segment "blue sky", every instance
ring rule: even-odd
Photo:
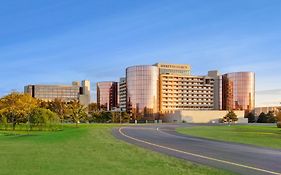
[[[90,79],[92,83],[92,91],[95,92],[95,81],[116,80],[125,74],[125,68],[132,65],[141,64],[152,64],[157,62],[176,63],[186,63],[192,65],[192,73],[196,75],[204,75],[209,70],[217,69],[222,73],[237,71],[256,71],[257,106],[270,105],[278,105],[281,101],[281,71],[280,67],[281,55],[281,0],[156,0],[82,0],[24,0],[11,0],[9,1],[0,1],[0,56],[1,62],[0,77],[0,97],[14,90],[23,91],[23,86],[27,84],[50,84],[54,83],[69,84],[74,80]]]

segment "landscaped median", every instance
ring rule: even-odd
[[[81,174],[86,175],[108,175],[112,174],[116,175],[157,174],[161,175],[166,174],[168,175],[175,174],[230,174],[231,173],[191,163],[137,147],[116,139],[112,136],[111,131],[113,127],[118,127],[118,125],[100,124],[94,124],[92,125],[80,125],[78,129],[72,125],[66,125],[62,131],[33,131],[28,133],[19,131],[4,132],[0,130],[0,174],[12,174],[27,175],[34,174],[38,175],[49,174],[54,174],[58,175],[62,174],[73,175]]]
[[[233,125],[227,126],[229,125],[223,125],[219,126],[199,126],[187,127],[177,128],[177,132],[188,135],[218,140],[223,141],[233,142],[247,144],[272,148],[281,149],[281,129],[276,127],[276,125]]]

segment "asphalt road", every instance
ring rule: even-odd
[[[123,127],[113,130],[114,136],[125,141],[148,149],[193,162],[227,170],[235,173],[248,175],[249,174],[257,175],[266,174],[276,174],[281,175],[281,151],[277,150],[241,144],[218,141],[183,135],[175,132],[175,128],[183,125],[167,125],[163,124],[161,125],[147,125]]]

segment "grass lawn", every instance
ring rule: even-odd
[[[23,132],[17,132],[17,134],[8,134],[0,130],[0,175],[4,174],[11,175],[15,174],[20,175],[27,175],[34,174],[39,175],[44,174],[65,175],[101,175],[118,175],[157,174],[161,175],[182,174],[196,175],[203,174],[231,174],[223,171],[199,165],[194,164],[137,147],[115,139],[111,134],[111,130],[114,125],[82,125],[78,128],[71,126],[66,127],[63,131],[51,132],[33,132],[29,135]]]
[[[281,129],[276,127],[276,125],[272,126],[268,126],[246,125],[232,125],[230,126],[225,125],[221,126],[200,126],[180,128],[177,129],[178,132],[189,135],[213,139],[218,140],[234,142],[241,143],[250,144],[254,145],[267,147],[281,149]]]

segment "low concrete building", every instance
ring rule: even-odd
[[[166,114],[163,116],[163,121],[166,122],[170,122],[179,123],[183,122],[192,123],[219,123],[219,120],[223,118],[229,111],[225,110],[176,110],[174,113]],[[244,111],[234,111],[238,118],[237,124],[238,123],[248,123],[248,119],[246,118],[244,118]]]
[[[52,101],[56,99],[60,99],[65,102],[69,102],[75,100],[79,101],[82,105],[88,106],[90,103],[90,97],[91,99],[90,92],[90,81],[88,80],[83,80],[81,86],[81,83],[76,81],[71,83],[73,84],[71,85],[28,85],[24,87],[24,93],[29,94],[33,97],[44,101]]]

